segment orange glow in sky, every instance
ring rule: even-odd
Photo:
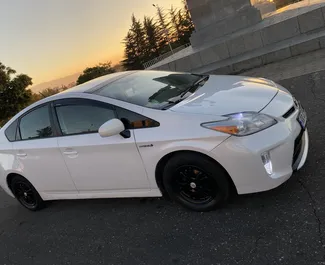
[[[19,73],[25,73],[32,77],[34,85],[40,83],[82,71],[85,67],[94,65],[100,62],[111,61],[116,64],[123,56],[123,48],[122,41],[130,27],[132,12],[139,19],[143,19],[144,15],[154,16],[156,11],[152,4],[157,4],[167,10],[172,6],[177,7],[182,7],[181,0],[64,0],[28,0],[1,0],[0,17],[0,34],[1,38],[0,49],[0,62],[14,69]]]

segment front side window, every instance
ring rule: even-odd
[[[159,109],[163,109],[169,102],[177,100],[185,92],[193,88],[199,88],[194,85],[205,76],[183,73],[178,73],[158,71],[141,71],[126,76],[116,81],[106,85],[92,93],[111,98],[150,108]]]
[[[126,129],[138,129],[147,128],[158,127],[160,126],[159,122],[156,121],[146,117],[134,112],[118,107],[116,109],[118,117],[124,124]]]
[[[63,135],[72,135],[81,134],[94,133],[98,132],[100,126],[111,119],[115,118],[115,114],[114,110],[100,106],[84,104],[74,104],[70,105],[60,105],[55,107],[61,131]]]
[[[53,136],[53,132],[50,120],[49,110],[48,105],[46,105],[32,111],[21,118],[20,123],[19,129],[21,137],[21,140],[26,140],[52,137]]]

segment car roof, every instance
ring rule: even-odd
[[[99,88],[106,85],[116,81],[122,78],[140,71],[125,71],[123,72],[119,72],[106,75],[92,80],[77,86],[73,87],[62,92],[60,93],[84,93],[97,90]]]
[[[138,71],[126,71],[122,72],[119,72],[103,76],[92,80],[80,85],[73,87],[62,92],[40,100],[30,105],[21,111],[19,112],[6,123],[1,129],[5,129],[10,126],[11,123],[24,113],[25,113],[34,108],[42,104],[55,100],[60,99],[64,99],[66,94],[77,94],[84,93],[97,90],[98,89],[108,84],[116,81],[122,78],[137,72],[140,72]]]
[[[73,87],[62,92],[40,100],[32,104],[24,109],[18,113],[0,129],[3,130],[10,126],[11,123],[24,113],[25,113],[38,106],[52,101],[54,100],[63,99],[67,97],[71,97],[74,95],[81,95],[84,93],[90,93],[95,91],[109,84],[119,80],[127,76],[144,71],[140,70],[136,70],[132,71],[127,71],[114,73],[103,76],[92,80],[77,86]],[[146,72],[150,71],[151,72],[158,72],[153,70],[145,70]],[[167,72],[169,71],[164,71]]]

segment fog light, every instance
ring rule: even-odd
[[[267,174],[272,175],[273,173],[273,169],[272,162],[270,157],[270,153],[268,152],[266,152],[261,155],[262,161],[264,165],[265,171],[266,169]]]

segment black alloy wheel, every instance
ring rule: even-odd
[[[224,203],[228,198],[230,187],[229,176],[219,164],[211,159],[197,153],[185,152],[172,156],[166,165],[163,174],[163,185],[166,191],[171,198],[185,207],[192,210],[201,212],[215,209]]]
[[[178,194],[182,199],[194,204],[198,204],[209,203],[219,195],[217,183],[213,177],[208,174],[202,169],[198,167],[191,165],[185,165],[176,169],[172,184],[173,186],[174,192]]]
[[[41,209],[44,208],[45,204],[36,190],[31,183],[24,178],[19,176],[16,176],[12,179],[11,184],[11,189],[16,198],[20,203],[22,205],[26,208],[32,211],[36,211]]]

